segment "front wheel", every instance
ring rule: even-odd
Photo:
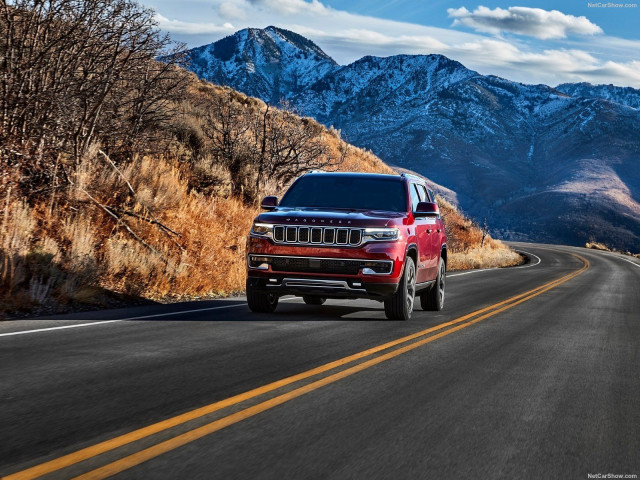
[[[406,257],[404,272],[396,293],[391,297],[384,301],[385,313],[388,319],[395,320],[409,320],[411,316],[413,309],[415,295],[416,273],[415,263],[411,257]]]
[[[305,304],[310,305],[321,305],[325,303],[327,299],[323,297],[309,296],[306,295],[302,297]]]
[[[439,261],[438,273],[434,284],[431,288],[420,295],[421,308],[424,310],[433,311],[438,311],[442,310],[444,306],[445,292],[446,266],[442,258]]]
[[[255,287],[251,286],[247,279],[246,290],[247,301],[249,308],[252,312],[267,313],[271,313],[276,310],[278,303],[278,295],[255,289]]]

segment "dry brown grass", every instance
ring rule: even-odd
[[[244,288],[244,259],[245,237],[256,211],[236,199],[207,196],[189,190],[185,176],[177,165],[164,160],[145,157],[134,161],[122,172],[135,189],[137,196],[130,209],[135,213],[155,219],[180,234],[180,237],[168,233],[140,218],[126,218],[129,225],[145,242],[153,247],[155,253],[122,230],[108,237],[103,253],[105,268],[100,280],[101,286],[130,294],[159,299],[173,297],[196,297],[222,295],[240,291]],[[123,180],[112,174],[106,191],[116,191]]]
[[[178,167],[166,161],[144,157],[133,161],[123,172],[137,191],[138,199],[129,201],[130,210],[143,218],[123,217],[130,227],[152,250],[123,230],[103,211],[78,190],[69,195],[68,201],[50,212],[45,202],[30,207],[25,201],[6,197],[3,214],[0,259],[0,283],[4,294],[0,300],[5,311],[28,310],[37,305],[52,306],[73,302],[90,303],[97,286],[126,294],[156,299],[215,296],[241,291],[244,287],[244,260],[245,236],[257,211],[236,199],[208,197],[189,190]],[[83,186],[97,185],[90,193],[96,200],[107,205],[123,191],[123,180],[106,165],[83,170]],[[180,237],[169,235],[144,219],[145,215],[152,215],[156,220],[180,233]]]
[[[592,241],[585,243],[585,248],[611,252],[623,254],[624,255],[631,256],[636,258],[640,258],[640,254],[636,253],[633,253],[629,251],[623,251],[610,247],[605,244],[599,242]]]
[[[517,265],[523,262],[522,256],[512,250],[505,244],[487,234],[482,245],[483,230],[470,219],[466,217],[452,204],[442,197],[437,198],[446,227],[448,249],[449,247],[448,270],[459,270],[504,267]]]
[[[611,248],[602,243],[591,241],[592,242],[587,242],[585,246],[586,248],[599,250],[606,251],[612,251]]]
[[[17,287],[27,279],[27,271],[26,258],[30,251],[32,234],[35,227],[35,222],[31,214],[31,210],[26,202],[13,199],[8,192],[3,211],[3,218],[0,231],[2,235],[0,255],[0,284],[7,298],[13,296]]]
[[[501,242],[492,239],[483,246],[474,247],[462,252],[452,252],[448,257],[449,270],[461,270],[491,268],[513,266],[523,263],[522,257]]]

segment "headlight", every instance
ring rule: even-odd
[[[364,228],[363,241],[396,241],[399,237],[399,229],[395,228]]]
[[[273,224],[259,223],[255,222],[252,227],[251,233],[258,236],[262,236],[272,238],[273,236]]]

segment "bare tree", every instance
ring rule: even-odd
[[[331,167],[338,163],[342,159],[331,155],[328,144],[324,135],[324,127],[307,118],[300,118],[293,113],[286,111],[276,111],[268,117],[268,126],[266,130],[266,156],[263,177],[257,181],[262,181],[266,178],[275,180],[279,186],[283,186],[299,175],[309,170]]]
[[[482,228],[482,234],[481,245],[481,249],[484,245],[485,239],[488,234],[488,228],[487,219],[485,216]]]
[[[231,174],[232,194],[243,197],[247,201],[256,201],[267,184],[279,190],[297,176],[311,169],[330,168],[338,164],[346,154],[346,150],[340,150],[339,155],[331,154],[326,128],[308,118],[300,118],[291,111],[275,109],[268,105],[256,104],[229,89],[221,93],[205,96],[198,107],[205,112],[202,130],[208,141],[208,149],[212,162],[226,167]]]
[[[160,34],[152,11],[131,0],[0,0],[0,139],[7,143],[17,143],[41,156],[46,150],[64,151],[78,159],[94,143],[99,142],[114,153],[132,146],[134,141],[171,114],[167,106],[172,94],[185,82],[185,74],[174,67],[181,58],[174,52],[168,52],[169,38]],[[167,53],[164,63],[156,61],[156,56]]]
[[[247,167],[251,167],[255,159],[251,154],[248,141],[249,137],[249,132],[252,126],[251,113],[243,106],[236,102],[232,91],[228,91],[224,95],[215,95],[206,107],[205,121],[203,125],[203,133],[208,137],[213,161],[222,165],[230,171],[232,182],[232,194],[239,196],[243,195],[246,179],[242,173]]]

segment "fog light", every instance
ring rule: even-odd
[[[363,261],[361,263],[362,273],[366,275],[377,274],[387,274],[391,273],[392,267],[392,262],[374,261]]]
[[[251,268],[263,270],[268,270],[269,266],[270,258],[267,256],[249,255],[249,267]]]

